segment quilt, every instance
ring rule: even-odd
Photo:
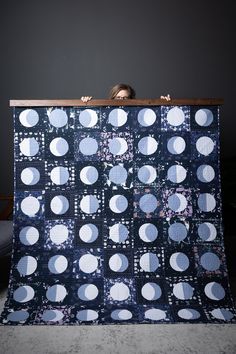
[[[185,323],[235,323],[235,313],[229,287],[223,235],[220,170],[219,119],[220,106],[216,104],[150,104],[146,103],[135,105],[119,103],[110,105],[64,105],[59,100],[56,105],[18,106],[13,107],[14,126],[14,239],[8,295],[1,317],[1,325],[79,325]]]

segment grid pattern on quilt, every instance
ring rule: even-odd
[[[8,296],[1,319],[1,324],[16,325],[58,325],[198,322],[225,323],[235,321],[235,314],[229,288],[223,239],[219,163],[219,106],[173,106],[23,107],[14,108],[15,193],[14,212],[14,246]]]

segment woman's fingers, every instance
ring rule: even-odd
[[[83,96],[82,95],[81,100],[86,103],[87,102],[91,100],[92,98],[92,96]]]
[[[92,96],[82,96],[81,99],[84,103],[86,103],[92,99]],[[165,96],[160,96],[160,99],[167,100],[165,101],[170,101],[171,99],[170,95],[168,94]]]
[[[160,96],[160,98],[166,100],[166,101],[170,101],[171,99],[170,95],[168,94],[165,96]]]

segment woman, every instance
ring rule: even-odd
[[[117,84],[111,88],[108,99],[135,99],[136,95],[136,93],[134,89],[129,85],[125,84]],[[91,100],[92,98],[92,96],[82,96],[81,99],[85,103]],[[159,98],[169,101],[171,100],[169,93],[167,96],[162,96]]]

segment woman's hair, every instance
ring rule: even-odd
[[[116,84],[115,86],[111,88],[109,95],[109,99],[115,99],[116,95],[122,90],[127,90],[129,94],[129,99],[134,99],[136,95],[136,93],[134,89],[130,86],[126,84]]]

